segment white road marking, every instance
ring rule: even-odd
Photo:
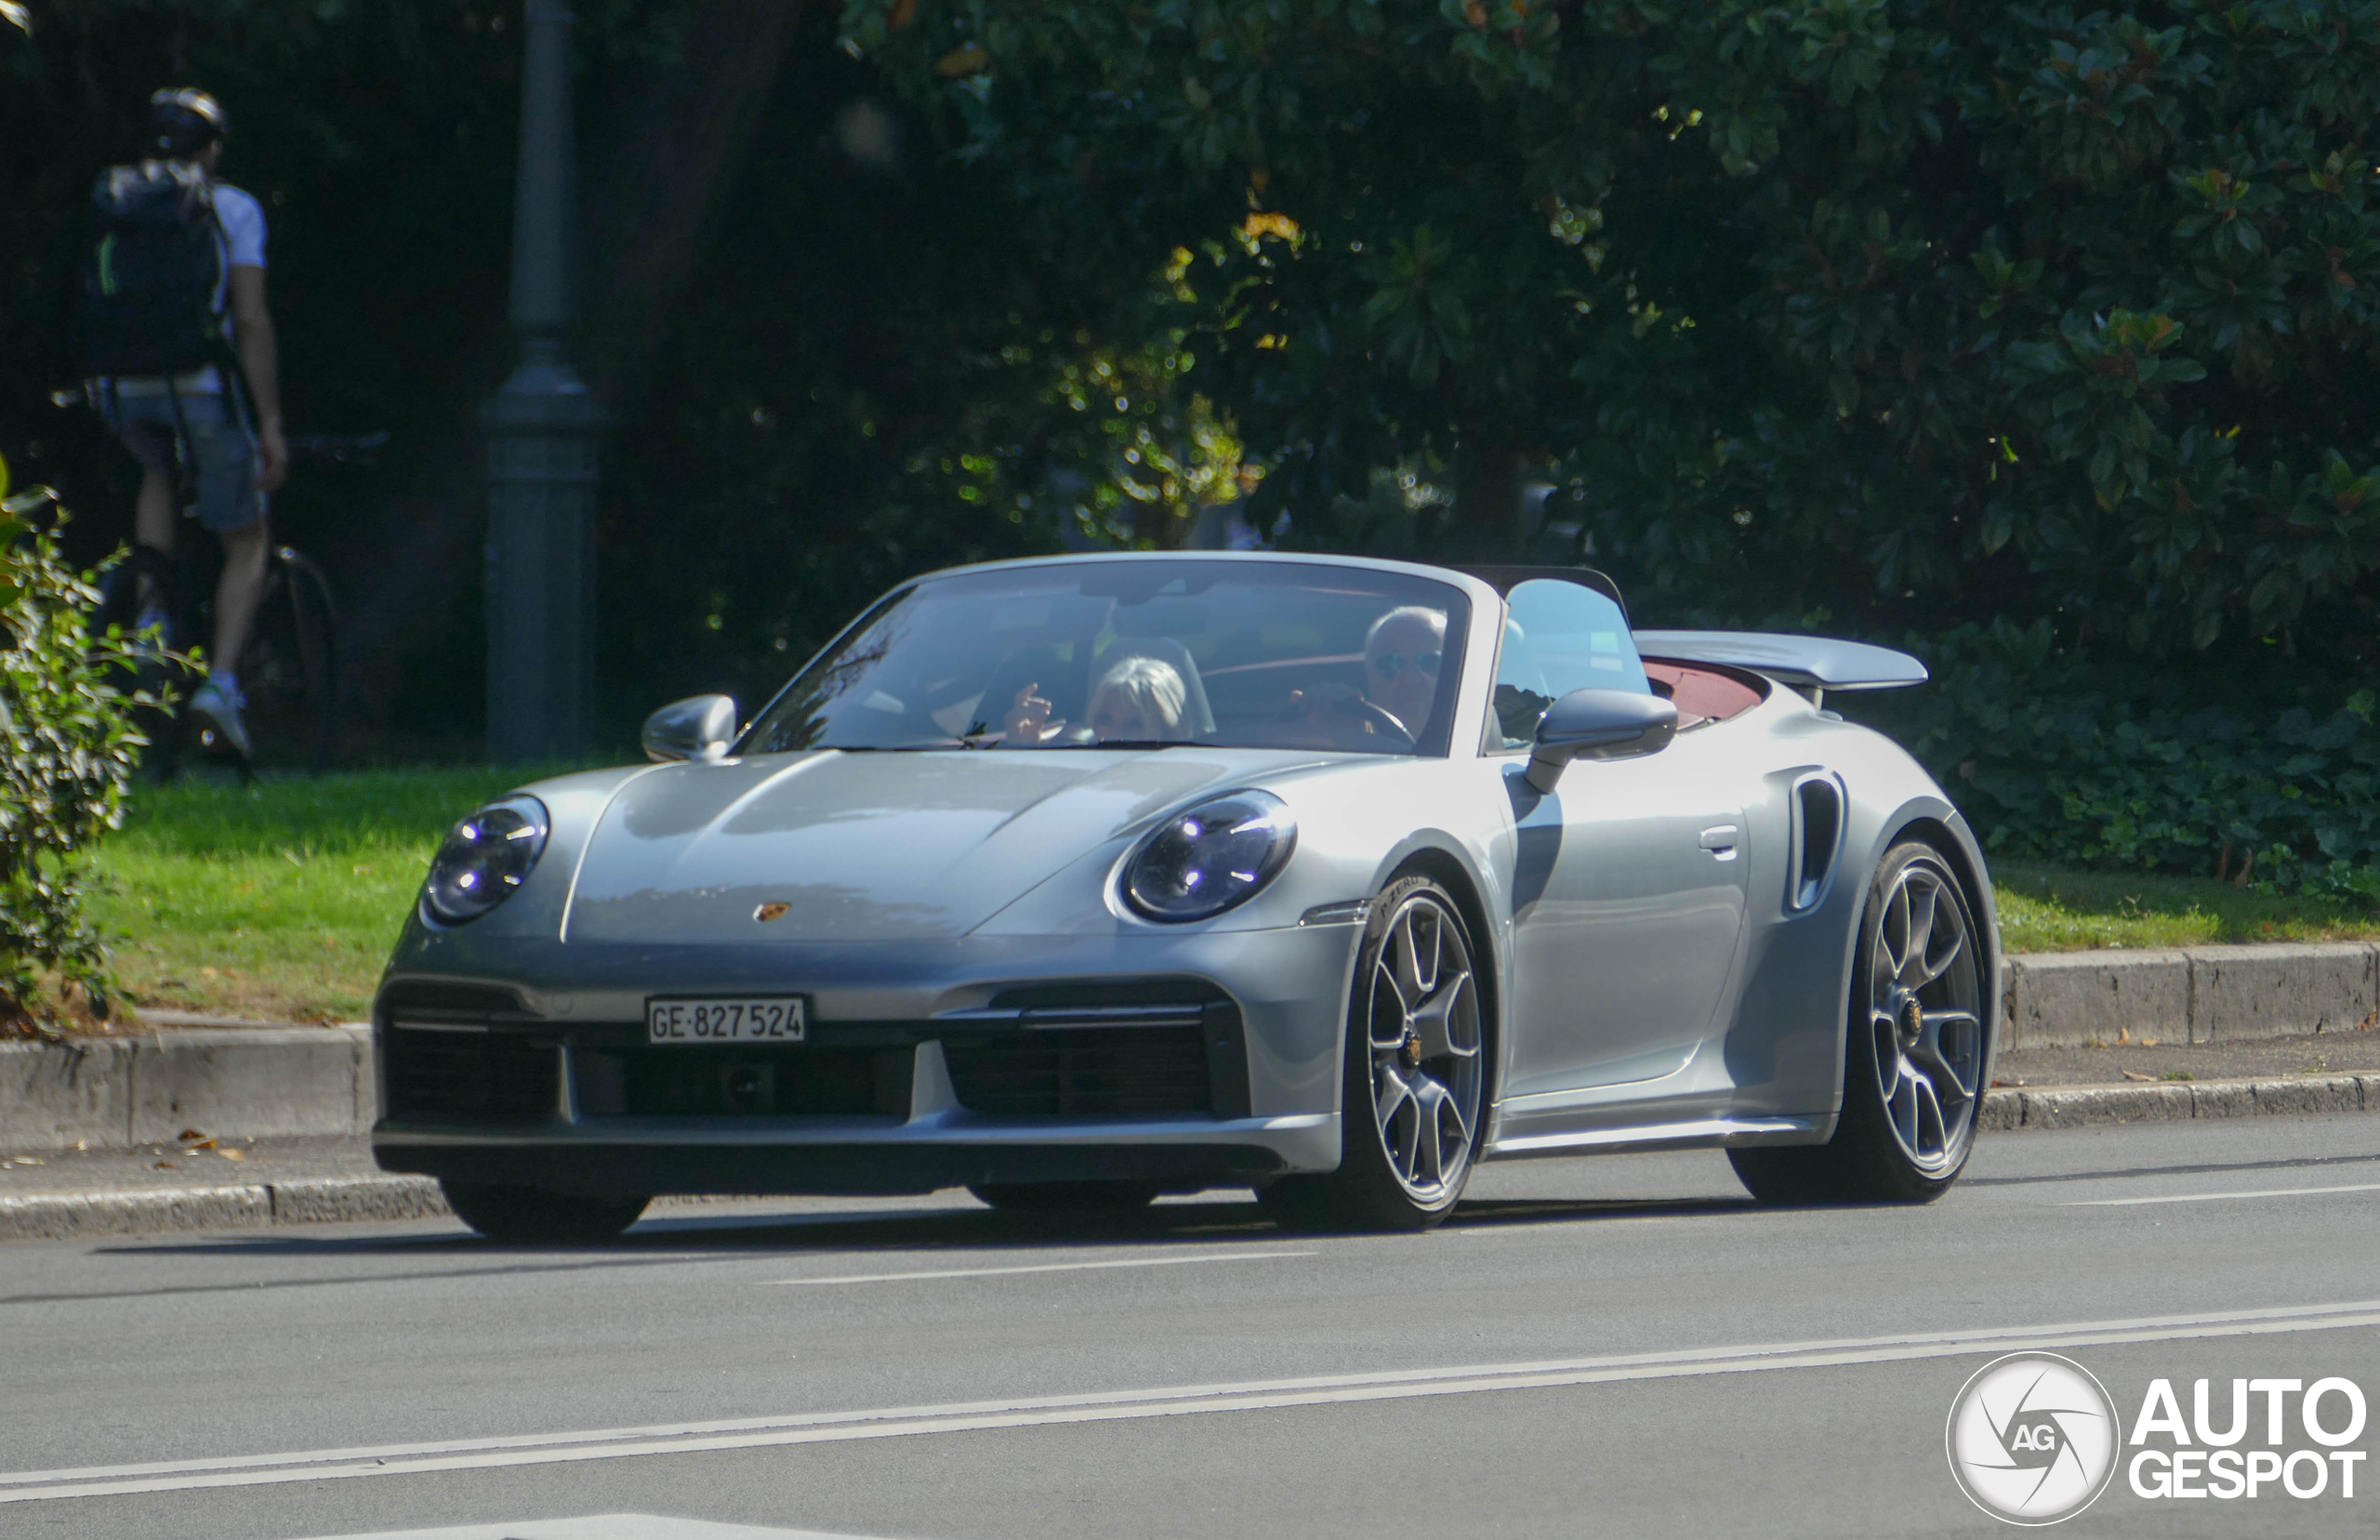
[[[2082,1323],[1933,1332],[1893,1336],[1700,1349],[1529,1362],[1484,1364],[1091,1393],[363,1448],[0,1474],[0,1504],[675,1454],[958,1432],[1733,1374],[1903,1362],[1991,1353],[2380,1326],[2380,1299],[2329,1304]]]
[[[1012,1275],[1068,1271],[1311,1257],[1320,1254],[1311,1250],[1251,1252],[957,1270],[896,1272],[765,1281],[763,1286],[829,1285]]]
[[[2058,1206],[2126,1206],[2243,1199],[2252,1199],[2380,1191],[2380,1182],[2333,1186],[2229,1191],[2215,1191],[2172,1195],[2071,1201]]]
[[[861,1537],[810,1531],[756,1527],[637,1514],[613,1514],[568,1520],[550,1520],[328,1537],[324,1540],[866,1540]]]

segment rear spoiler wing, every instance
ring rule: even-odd
[[[1753,671],[1797,689],[1850,691],[1903,688],[1928,681],[1926,665],[1908,653],[1867,644],[1812,636],[1732,631],[1638,630],[1632,633],[1639,652],[1646,657],[1729,666]]]

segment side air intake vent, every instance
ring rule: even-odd
[[[1828,771],[1804,776],[1793,787],[1792,859],[1786,908],[1789,913],[1805,913],[1817,907],[1826,895],[1839,857],[1844,827],[1844,793],[1839,780]]]
[[[412,1030],[397,1026],[382,1036],[380,1066],[387,1108],[392,1117],[477,1123],[534,1123],[555,1115],[558,1100],[558,1062],[555,1049],[514,1037]]]
[[[1084,1029],[1014,1033],[978,1042],[945,1041],[945,1054],[956,1097],[968,1111],[998,1115],[1049,1114],[1205,1113],[1214,1111],[1215,1099],[1207,1044],[1198,1025]]]

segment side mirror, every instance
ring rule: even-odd
[[[662,706],[648,717],[641,733],[641,744],[648,758],[655,762],[699,760],[709,762],[722,758],[737,732],[737,705],[731,696],[705,693]]]
[[[1639,757],[1664,749],[1675,736],[1678,716],[1674,704],[1653,695],[1605,689],[1582,689],[1567,693],[1548,708],[1539,722],[1526,780],[1540,795],[1550,795],[1569,762],[1580,758],[1611,760]]]

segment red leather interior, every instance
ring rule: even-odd
[[[1643,662],[1648,678],[1670,688],[1672,698],[1678,710],[1681,730],[1706,721],[1722,721],[1759,703],[1764,692],[1735,677],[1691,665],[1647,659]]]

